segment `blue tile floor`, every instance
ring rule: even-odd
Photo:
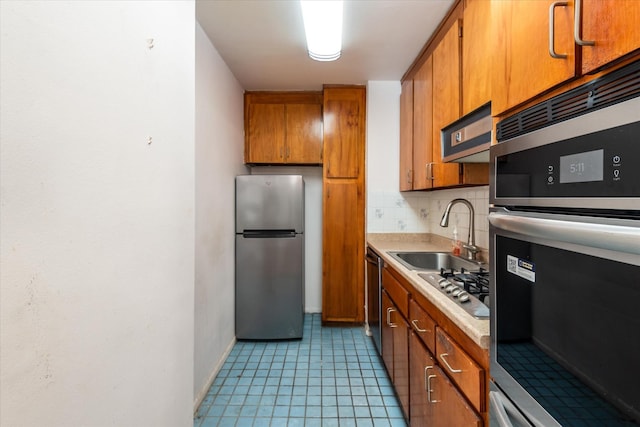
[[[381,359],[375,350],[371,338],[366,336],[363,327],[326,327],[321,325],[320,314],[306,314],[302,340],[263,342],[239,341],[233,348],[200,406],[194,419],[194,427],[235,426],[287,426],[328,427],[397,426],[406,427],[402,412]]]

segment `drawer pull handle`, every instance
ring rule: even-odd
[[[422,333],[426,332],[430,332],[430,330],[426,329],[421,329],[417,324],[418,320],[416,319],[415,319],[411,322],[416,330],[417,331]]]
[[[431,387],[431,380],[437,376],[435,375],[428,375],[428,370],[435,368],[432,366],[426,366],[424,370],[425,380],[425,388],[427,392],[427,396],[429,404],[430,403],[437,403],[440,401],[438,400],[432,400],[431,395],[433,391]]]
[[[460,369],[453,369],[445,358],[445,356],[449,356],[448,353],[442,353],[441,355],[440,353],[440,358],[446,366],[451,373],[459,373],[464,372]]]
[[[396,328],[398,325],[391,322],[390,318],[391,312],[395,312],[396,310],[391,307],[388,307],[387,310],[387,325],[392,328]]]

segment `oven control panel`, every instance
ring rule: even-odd
[[[499,156],[495,160],[495,194],[497,198],[552,198],[575,197],[601,198],[640,197],[640,121],[626,125]]]

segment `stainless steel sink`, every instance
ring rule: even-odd
[[[471,261],[451,254],[447,252],[402,252],[390,251],[389,254],[410,270],[432,270],[439,271],[441,268],[459,270],[464,267],[467,270],[473,270],[485,265],[476,261]]]

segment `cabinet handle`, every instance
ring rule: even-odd
[[[411,184],[412,182],[412,170],[410,169],[408,170],[407,171],[407,184]]]
[[[440,401],[438,400],[432,400],[431,395],[433,391],[431,387],[431,380],[437,376],[435,375],[428,375],[428,371],[429,369],[433,369],[433,366],[426,366],[424,370],[425,382],[425,388],[427,392],[427,396],[429,404],[430,403],[437,403]]]
[[[285,150],[286,156],[286,158],[289,158],[290,156],[290,148],[288,147],[287,146]]]
[[[387,325],[392,328],[396,328],[397,326],[397,324],[392,323],[390,319],[391,312],[395,312],[396,310],[391,307],[388,307],[387,310]]]
[[[554,12],[555,8],[560,6],[565,7],[569,3],[562,1],[558,1],[551,4],[549,8],[549,53],[552,58],[561,59],[567,58],[567,54],[559,54],[555,52],[555,48],[554,44],[555,40],[555,25]]]
[[[449,356],[448,353],[442,353],[441,355],[440,353],[440,358],[446,366],[451,373],[459,373],[464,372],[460,369],[453,369],[445,358],[445,356]]]
[[[425,332],[430,332],[429,330],[425,329],[421,329],[417,324],[418,320],[416,319],[415,319],[411,322],[416,330],[416,331],[424,333]]]
[[[426,165],[427,171],[427,180],[433,180],[435,179],[433,175],[433,162],[431,162]]]
[[[591,46],[595,45],[595,41],[588,41],[582,40],[580,34],[580,30],[582,25],[581,12],[582,4],[582,0],[575,0],[574,21],[574,39],[577,44],[581,46]]]

